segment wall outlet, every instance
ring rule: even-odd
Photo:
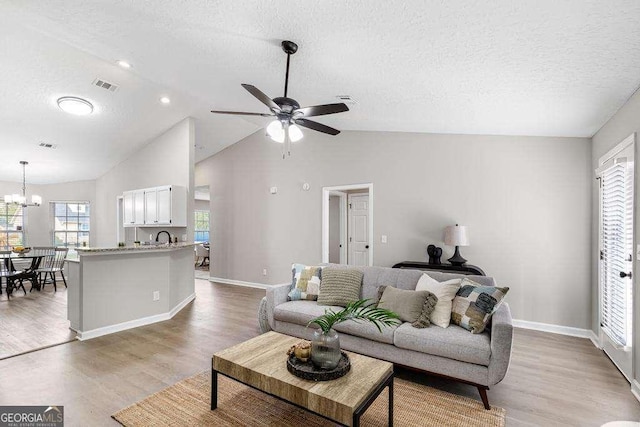
[[[387,235],[381,235],[381,243],[382,243],[386,244],[387,242]]]
[[[153,294],[153,301],[159,301],[160,299],[160,292],[158,291],[154,291]]]
[[[267,270],[265,267],[262,272],[263,276],[267,276]]]

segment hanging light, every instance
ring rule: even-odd
[[[303,134],[301,130],[298,126],[294,124],[290,124],[288,128],[288,131],[289,137],[292,142],[296,142],[302,139],[303,138]]]
[[[40,206],[42,203],[42,197],[36,195],[32,195],[31,199],[31,203],[27,203],[26,190],[26,165],[28,165],[28,161],[19,161],[23,169],[22,194],[4,195],[4,203],[10,204],[21,205],[22,207],[33,206]]]
[[[284,143],[285,139],[285,131],[282,122],[278,120],[274,120],[267,127],[266,131],[269,137],[275,142]]]

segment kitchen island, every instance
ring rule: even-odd
[[[78,260],[67,260],[68,282],[68,317],[71,329],[75,330],[81,340],[92,338],[148,324],[170,319],[195,298],[194,275],[194,243],[171,244],[106,248],[77,248]]]

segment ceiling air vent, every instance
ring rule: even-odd
[[[339,95],[335,97],[337,98],[337,99],[346,104],[354,104],[357,102],[349,95]]]
[[[118,86],[112,83],[110,83],[102,79],[98,78],[93,81],[93,85],[102,88],[111,92],[113,92],[117,91],[118,87]]]
[[[44,142],[40,142],[39,145],[39,147],[51,149],[53,149],[57,148],[57,145]]]

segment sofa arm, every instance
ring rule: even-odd
[[[511,313],[508,304],[503,303],[494,314],[492,318],[491,335],[491,357],[488,369],[489,379],[489,387],[498,383],[505,377],[509,366],[512,348],[513,334],[513,329]]]
[[[290,290],[290,283],[282,284],[268,287],[266,291],[267,305],[266,307],[267,311],[267,316],[268,322],[272,330],[275,329],[274,315],[274,311],[275,307],[287,301],[287,296]]]

